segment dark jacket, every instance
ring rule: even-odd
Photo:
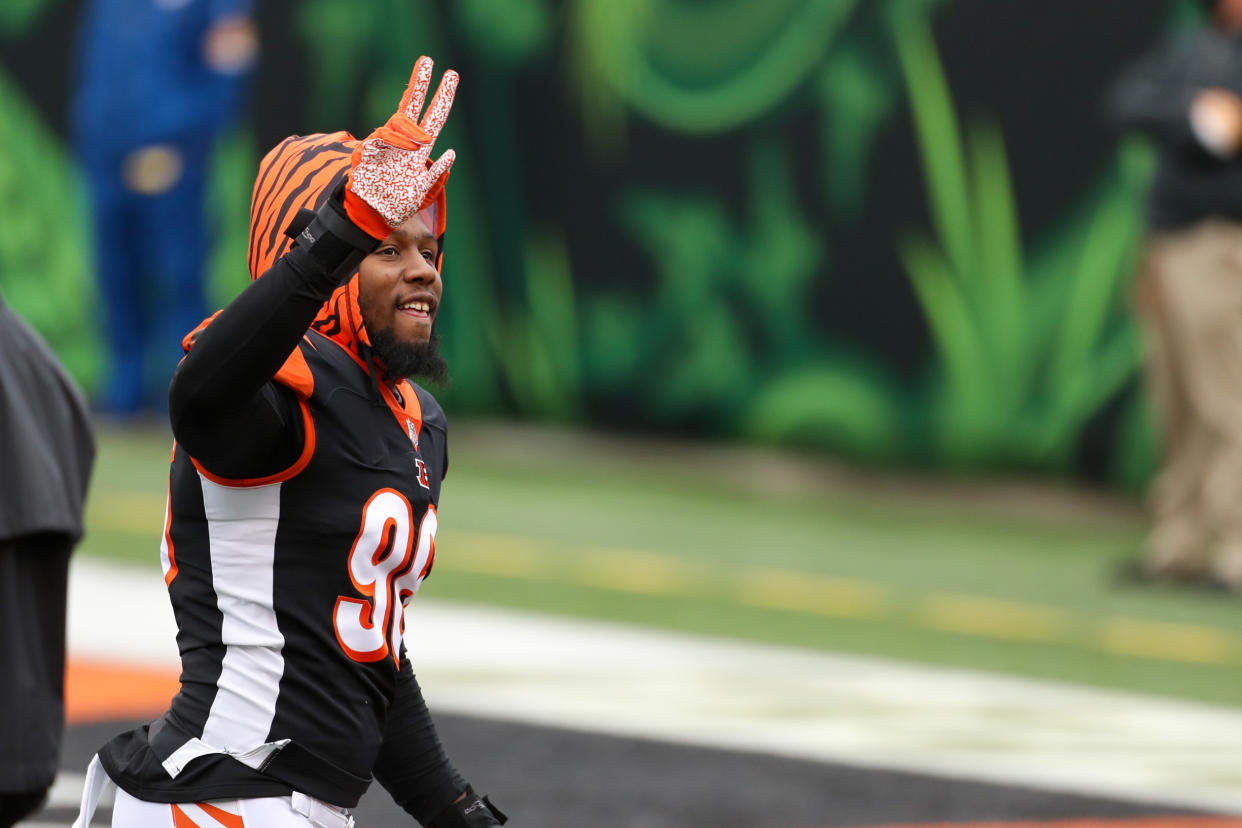
[[[1223,160],[1208,152],[1195,137],[1188,118],[1195,94],[1207,88],[1224,88],[1242,97],[1242,38],[1213,28],[1205,28],[1176,36],[1132,65],[1113,86],[1108,103],[1111,116],[1123,128],[1141,130],[1158,141],[1160,152],[1159,169],[1149,197],[1149,222],[1154,228],[1169,229],[1185,226],[1213,216],[1242,220],[1242,156]]]
[[[83,532],[83,507],[95,450],[85,399],[44,340],[0,299],[0,542],[39,532],[61,532],[78,541]]]

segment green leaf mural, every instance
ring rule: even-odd
[[[804,309],[807,292],[821,272],[825,253],[821,237],[796,210],[788,151],[769,141],[758,141],[751,149],[748,166],[749,206],[745,214],[733,218],[711,198],[672,198],[652,193],[635,193],[622,207],[633,238],[649,250],[661,277],[656,297],[643,308],[641,325],[627,322],[625,304],[599,303],[588,329],[598,335],[588,355],[607,354],[609,378],[643,379],[654,411],[671,421],[682,421],[705,409],[733,412],[724,431],[771,441],[834,447],[867,458],[894,456],[900,443],[900,397],[868,360],[825,356],[830,349]]]
[[[23,33],[44,13],[55,4],[57,0],[5,0],[0,6],[0,35],[11,35]]]
[[[841,50],[828,60],[819,72],[816,86],[820,101],[820,141],[823,153],[824,191],[829,204],[840,214],[853,217],[860,213],[866,198],[865,183],[872,148],[871,141],[876,132],[892,114],[897,104],[897,91],[873,53],[853,44],[844,44]]]
[[[901,241],[902,257],[927,317],[940,360],[932,392],[934,449],[938,459],[959,466],[1010,464],[1056,469],[1066,467],[1080,429],[1138,370],[1138,338],[1125,312],[1120,289],[1130,272],[1141,228],[1142,190],[1153,169],[1130,149],[1120,154],[1109,185],[1092,194],[1085,216],[1065,227],[1059,244],[1073,251],[1073,257],[1027,265],[1018,231],[1017,212],[1000,132],[984,121],[970,130],[970,144],[964,143],[938,56],[925,22],[903,15],[894,16],[894,36],[908,83],[910,103],[920,143],[936,240],[915,233]]]
[[[671,129],[691,134],[731,129],[760,118],[806,80],[823,59],[826,48],[852,12],[858,0],[726,0],[709,4],[686,0],[635,0],[626,3],[609,0],[575,0],[574,20],[587,70],[597,80],[595,94],[613,95],[635,111]]]
[[[531,59],[545,48],[552,32],[554,22],[551,13],[542,0],[506,0],[503,13],[499,13],[495,0],[461,0],[454,4],[455,19],[477,50],[487,55],[490,60],[510,65],[519,64]]]
[[[1146,407],[1133,390],[1140,351],[1123,292],[1141,232],[1140,208],[1153,163],[1150,147],[1127,142],[1074,193],[1058,221],[1024,238],[1011,154],[996,113],[961,120],[930,24],[935,15],[962,8],[962,0],[570,0],[466,0],[446,6],[423,0],[282,0],[307,53],[303,120],[288,132],[366,128],[387,119],[416,54],[434,54],[440,67],[466,68],[456,110],[439,144],[460,154],[452,176],[441,333],[455,381],[439,395],[454,413],[576,422],[608,412],[633,425],[797,446],[879,462],[1067,471],[1089,422],[1124,393],[1116,474],[1133,487],[1149,473],[1153,447]],[[12,80],[0,73],[0,184],[15,209],[0,239],[0,286],[89,387],[101,369],[89,252],[84,244],[47,244],[66,223],[84,227],[84,202],[71,159]],[[221,305],[244,286],[248,196],[259,154],[255,123],[224,136],[214,156],[208,209],[216,239],[208,269],[211,301]],[[926,204],[928,221],[895,216],[881,233],[874,226],[890,163],[921,169],[896,182]],[[15,0],[0,11],[0,35],[33,34],[55,0]],[[902,318],[899,333],[923,351],[892,356],[875,345],[897,303],[926,322],[926,334]],[[823,324],[872,290],[862,334]],[[886,258],[859,263],[851,234],[872,232]],[[1194,8],[1190,0],[1168,0],[1172,13]],[[859,269],[877,264],[888,271],[860,278]]]
[[[379,9],[372,3],[359,3],[348,0],[305,0],[296,19],[297,28],[310,47],[316,58],[309,63],[310,85],[314,92],[310,97],[309,127],[306,131],[334,131],[349,123],[350,108],[354,91],[361,79],[361,71],[367,66]]]
[[[794,368],[762,386],[749,408],[743,425],[745,433],[756,439],[773,444],[816,447],[842,446],[855,457],[891,460],[898,458],[908,449],[903,438],[903,422],[892,385],[879,372],[866,370],[864,360],[839,358],[822,358],[803,368]]]
[[[4,233],[0,233],[0,288],[7,301],[43,335],[78,382],[88,389],[94,388],[103,366],[97,343],[99,320],[93,310],[98,307],[88,262],[89,238],[84,190],[62,141],[50,132],[6,73],[0,72],[0,199],[12,208],[6,212]]]
[[[527,252],[527,313],[501,316],[494,311],[490,324],[486,325],[493,351],[509,389],[522,413],[555,421],[570,421],[578,418],[581,397],[577,353],[578,341],[574,292],[568,255],[563,243],[552,238],[538,238],[531,243]]]
[[[206,198],[209,229],[213,242],[206,278],[207,303],[209,308],[221,308],[250,283],[248,264],[249,205],[258,163],[258,152],[253,137],[247,129],[237,128],[221,137],[213,151]]]

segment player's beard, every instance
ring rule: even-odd
[[[390,328],[369,334],[372,354],[384,368],[384,372],[389,378],[408,377],[424,379],[438,386],[447,387],[449,380],[447,363],[439,351],[440,338],[434,328],[428,342],[407,342],[398,339]]]

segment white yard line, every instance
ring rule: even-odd
[[[764,646],[416,599],[405,619],[412,660],[432,709],[575,729],[1065,791],[1242,813],[1242,710],[874,659]],[[73,564],[70,594],[70,655],[177,667],[172,615],[158,570],[123,569],[80,557]]]

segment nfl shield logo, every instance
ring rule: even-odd
[[[407,425],[408,435],[416,451],[419,449],[417,430],[412,420],[407,419]]]

